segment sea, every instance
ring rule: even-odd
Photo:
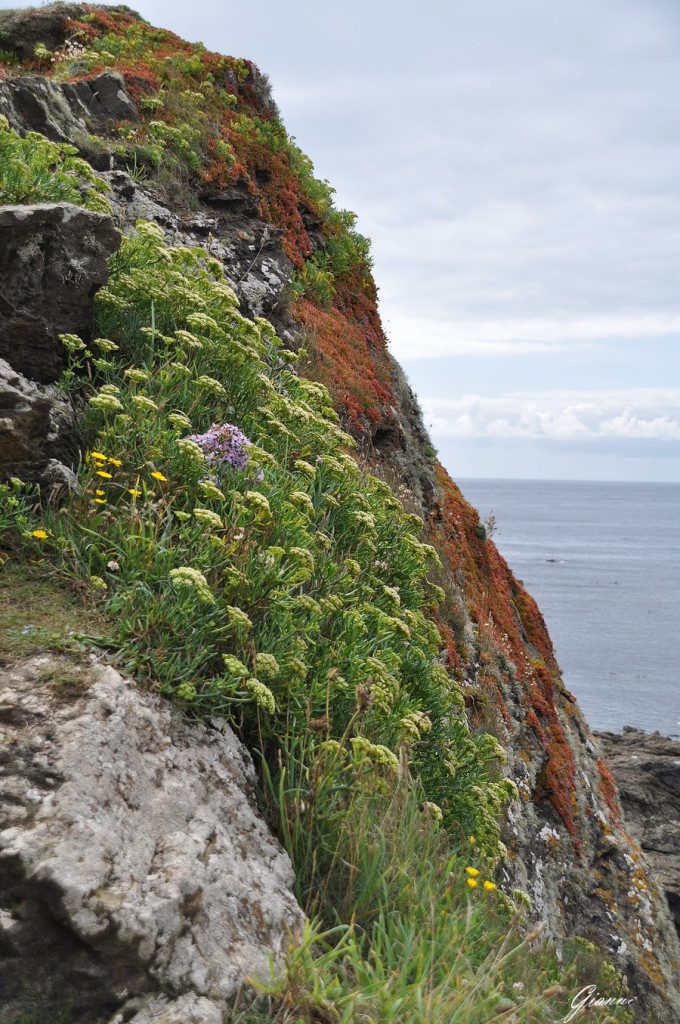
[[[625,724],[667,735],[680,736],[680,484],[499,480],[466,479],[458,482],[467,500],[478,509],[483,520],[492,512],[497,523],[493,539],[517,576],[537,601],[547,623],[567,687],[576,695],[592,729],[620,731]]]

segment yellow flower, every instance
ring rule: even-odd
[[[134,498],[141,496],[142,492],[142,491],[136,488],[130,488],[129,490],[128,488],[128,493]]]
[[[495,883],[489,880],[485,880],[483,883],[483,888],[488,892],[494,891],[497,888]]]
[[[96,474],[100,477],[104,479],[112,479],[112,474],[102,470],[98,470]]]
[[[474,835],[470,835],[469,838],[469,842],[471,845],[475,845],[476,841],[475,837]]]
[[[118,459],[109,457],[107,460],[108,462],[116,467],[118,467],[122,466],[122,461]]]
[[[478,869],[473,867],[469,866],[465,869],[469,877],[474,878],[478,877],[480,873]]]
[[[106,499],[98,498],[94,498],[94,503],[104,505],[102,504],[106,504]]]
[[[49,535],[48,532],[41,528],[32,531],[31,536],[38,540],[42,540],[47,539]]]
[[[105,491],[100,489],[96,489],[95,492],[96,495],[100,497],[104,496],[105,495]]]
[[[152,478],[153,478],[161,482],[167,482],[167,477],[162,474],[160,471],[155,471],[150,474]]]
[[[89,454],[90,457],[96,460],[102,461],[106,461],[107,457],[103,454],[99,452],[95,451],[90,451]]]
[[[470,876],[467,880],[467,884],[471,890],[477,887],[478,883],[476,879],[471,877]]]

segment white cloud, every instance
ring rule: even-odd
[[[483,356],[509,353],[514,354],[546,352],[593,344],[611,339],[668,337],[680,333],[680,312],[640,312],[620,315],[596,315],[576,318],[567,316],[559,318],[541,317],[522,319],[483,319],[451,321],[398,315],[391,318],[387,325],[393,353],[397,359],[415,360],[466,354]]]
[[[426,420],[435,438],[445,437],[568,441],[639,440],[680,442],[680,389],[632,389],[589,391],[571,391],[517,392],[495,397],[467,394],[458,399],[423,398],[422,403]]]

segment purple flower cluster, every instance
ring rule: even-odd
[[[248,449],[251,443],[246,437],[236,426],[229,424],[213,424],[209,430],[203,434],[192,435],[187,438],[197,444],[205,454],[208,464],[217,469],[227,464],[237,469],[243,469],[247,466],[250,456]]]

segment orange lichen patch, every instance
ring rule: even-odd
[[[665,978],[657,958],[652,951],[647,950],[643,953],[642,960],[642,965],[643,969],[652,982],[664,991],[667,987]]]
[[[139,24],[140,19],[134,12],[120,8],[109,11],[103,8],[92,5],[84,5],[87,21],[78,19],[74,20],[69,19],[68,24],[72,28],[84,31],[90,39],[105,32],[120,33],[135,24]],[[162,34],[170,36],[171,32]],[[179,37],[175,37],[179,42]]]
[[[380,352],[380,340],[368,316],[362,321],[355,320],[357,302],[351,302],[344,288],[332,309],[321,309],[307,299],[298,300],[293,307],[294,316],[312,335],[314,343],[310,359],[304,372],[325,384],[352,432],[356,435],[372,432],[380,425],[390,421],[392,408],[395,404],[385,353],[384,340]]]
[[[604,800],[610,812],[613,823],[618,826],[621,822],[621,818],[620,809],[618,801],[618,791],[610,770],[606,763],[603,759],[597,759],[597,764],[599,779],[599,788]]]
[[[611,890],[600,887],[596,887],[593,891],[593,894],[599,898],[612,913],[617,914],[618,912],[618,905],[614,896]]]
[[[512,721],[498,678],[492,672],[481,672],[478,677],[478,683],[489,696],[491,704],[500,714],[506,726],[511,727]]]
[[[445,550],[451,571],[460,571],[465,580],[465,588],[468,606],[473,620],[480,624],[484,623],[494,637],[499,651],[505,651],[521,675],[525,675],[529,667],[528,640],[539,652],[543,649],[550,654],[551,669],[554,663],[550,641],[541,618],[533,623],[534,629],[531,639],[527,634],[515,602],[516,595],[525,593],[513,577],[505,561],[492,543],[480,536],[478,512],[465,501],[462,494],[440,464],[436,472],[442,499],[436,515],[431,518],[430,525],[433,540]],[[526,606],[532,600],[526,595]]]
[[[554,652],[544,619],[535,600],[512,578],[511,586],[513,602],[528,641],[540,654],[547,663],[554,663]]]

